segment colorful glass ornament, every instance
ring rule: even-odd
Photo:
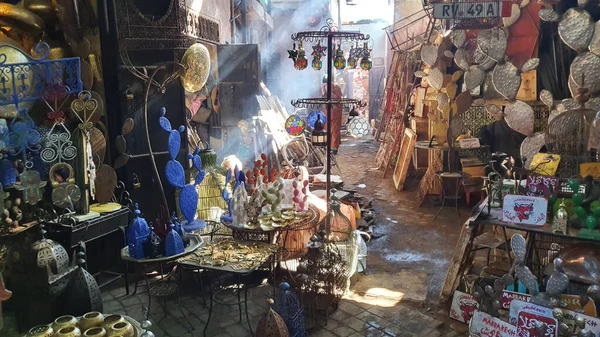
[[[288,49],[289,58],[293,60],[295,69],[297,66],[298,50],[296,50],[296,45],[294,42],[293,47],[293,49],[289,50]]]
[[[368,43],[366,42],[364,43],[363,52],[363,56],[361,60],[361,68],[364,70],[369,70],[372,68],[372,64],[371,55],[370,56],[371,49],[368,48]]]
[[[322,60],[318,57],[315,56],[312,61],[312,68],[315,70],[321,70],[322,68]]]
[[[312,57],[313,56],[320,58],[321,58],[327,54],[325,52],[326,48],[322,46],[320,40],[316,45],[312,47],[313,49]]]
[[[294,136],[299,136],[303,134],[306,128],[306,123],[297,115],[293,115],[289,117],[288,118],[285,123],[285,128],[289,135]]]
[[[339,70],[341,70],[345,69],[346,65],[346,59],[345,59],[343,50],[341,49],[341,45],[342,44],[338,45],[338,49],[336,50],[336,54],[334,60],[334,67]]]
[[[296,69],[299,70],[303,70],[307,68],[308,64],[308,60],[307,60],[305,51],[303,47],[302,42],[299,43],[298,54],[296,64]]]
[[[327,124],[327,119],[325,114],[322,111],[316,110],[310,113],[307,119],[310,130],[314,130],[315,124],[318,118],[320,118],[323,124]]]

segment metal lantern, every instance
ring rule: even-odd
[[[303,70],[307,68],[308,64],[308,60],[307,60],[305,51],[302,45],[302,41],[301,43],[300,41],[298,51],[298,56],[296,62],[296,69],[299,70]]]
[[[313,147],[314,146],[327,146],[327,136],[328,138],[327,132],[324,128],[324,127],[320,114],[318,115],[317,116],[317,120],[315,123],[314,128],[312,132],[311,139]]]
[[[286,323],[290,337],[307,337],[308,335],[305,325],[305,313],[304,309],[295,293],[290,290],[290,285],[286,282],[280,283],[280,288],[282,292],[276,307],[276,311]]]
[[[72,314],[79,316],[91,311],[102,312],[103,310],[103,303],[100,289],[98,284],[94,277],[89,272],[84,269],[86,255],[83,247],[81,245],[79,253],[77,251],[77,260],[78,268],[72,280],[68,291],[69,307]]]
[[[342,44],[338,45],[338,48],[335,53],[334,63],[334,67],[339,70],[341,70],[345,69],[346,65],[346,59],[345,59],[343,50],[341,49],[341,45]]]
[[[565,203],[564,198],[560,205],[560,207],[556,213],[552,223],[552,229],[553,233],[558,233],[567,234],[568,218],[569,217],[565,207]]]
[[[368,48],[368,46],[367,42],[364,43],[363,52],[363,56],[361,60],[361,68],[364,70],[369,70],[372,68],[372,64],[371,55],[370,56],[371,49]]]
[[[255,336],[268,337],[290,337],[286,324],[280,315],[275,312],[271,307],[265,315],[259,322],[256,330]]]

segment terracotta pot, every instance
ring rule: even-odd
[[[80,337],[82,336],[81,331],[80,329],[74,326],[69,326],[71,327],[64,327],[59,330],[58,331],[54,336],[55,337]]]
[[[105,317],[103,323],[100,325],[109,333],[112,326],[117,323],[125,321],[124,317],[120,315],[110,315]]]
[[[63,328],[70,327],[74,327],[76,326],[78,322],[76,318],[74,316],[70,315],[64,315],[66,316],[61,316],[55,319],[55,320],[52,324],[53,330],[56,332]]]
[[[104,328],[100,327],[94,327],[85,331],[83,334],[84,337],[106,337],[107,333],[107,332]]]
[[[108,331],[108,337],[115,337],[119,336],[126,337],[134,337],[134,330],[132,325],[128,322],[124,321],[125,322],[119,322],[114,324]]]
[[[80,330],[85,331],[91,328],[100,326],[103,322],[104,321],[104,317],[102,313],[98,312],[90,312],[85,314],[80,318],[79,325]]]
[[[27,335],[27,337],[51,337],[54,335],[54,331],[52,327],[48,325],[39,325],[41,326],[37,326],[30,329]]]

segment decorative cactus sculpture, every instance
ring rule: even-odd
[[[294,195],[292,199],[295,205],[295,210],[299,212],[306,211],[308,208],[308,187],[309,183],[307,179],[303,181],[298,178],[292,183],[293,189],[293,193]]]
[[[269,206],[271,211],[274,212],[278,211],[281,203],[284,197],[283,189],[284,185],[283,183],[283,179],[277,177],[277,180],[266,186],[266,188],[262,189],[261,194],[264,199]]]
[[[270,182],[275,182],[279,176],[279,172],[275,169],[270,169],[270,175],[267,171],[268,167],[268,160],[266,154],[261,154],[261,159],[256,161],[253,168],[246,173],[247,183],[250,196],[255,193],[262,184],[267,184]]]

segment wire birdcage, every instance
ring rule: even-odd
[[[218,220],[216,219],[211,219],[211,207],[218,207],[224,210],[227,209],[227,205],[221,196],[223,188],[226,184],[226,169],[223,168],[217,165],[217,155],[213,149],[201,151],[200,156],[203,164],[203,168],[206,173],[204,180],[197,186],[198,194],[198,205],[197,212],[198,218],[206,220]]]
[[[276,306],[276,311],[286,323],[290,337],[307,337],[308,335],[305,324],[305,311],[296,294],[290,290],[290,285],[286,282],[280,283],[280,288],[282,292]]]

